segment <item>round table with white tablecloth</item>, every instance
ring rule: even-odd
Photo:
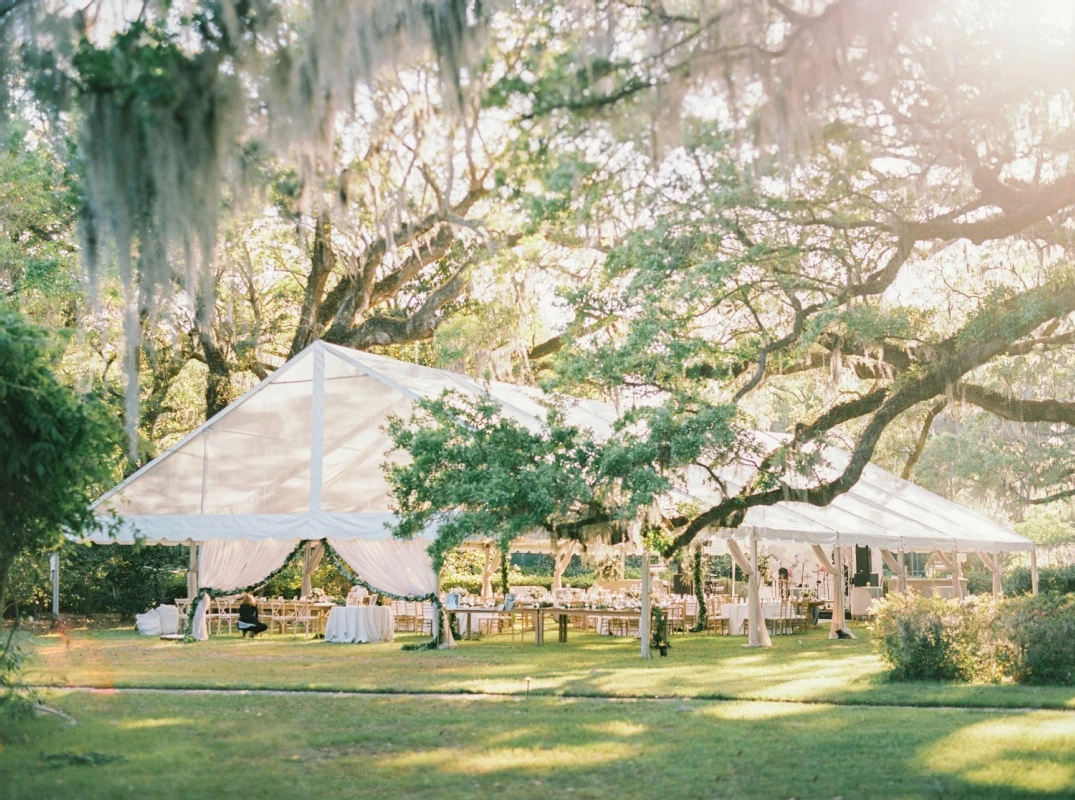
[[[332,608],[329,614],[325,631],[325,642],[356,642],[367,643],[393,641],[394,621],[394,611],[388,606],[345,606]]]
[[[745,627],[749,608],[749,603],[728,603],[721,607],[721,616],[729,619],[729,630],[732,635],[742,635],[746,633]],[[781,611],[781,603],[762,603],[763,617],[767,619],[779,618]]]

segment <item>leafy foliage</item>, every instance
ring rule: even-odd
[[[18,555],[60,545],[65,532],[77,535],[95,524],[89,505],[96,496],[113,481],[120,454],[116,425],[107,408],[91,395],[77,395],[58,381],[52,370],[53,349],[45,332],[27,323],[12,312],[0,309],[0,476],[0,600],[9,569]]]
[[[57,547],[67,533],[78,535],[95,524],[88,504],[113,478],[119,448],[117,427],[104,406],[90,396],[80,396],[61,384],[52,371],[52,349],[45,332],[25,322],[20,316],[0,306],[0,609],[5,609],[10,571],[19,556]],[[19,659],[11,644],[17,621],[3,647],[0,669],[6,687],[15,682],[6,672],[18,668]]]
[[[979,597],[968,603],[908,594],[891,595],[880,606],[874,629],[882,656],[894,680],[935,680],[994,681],[1005,679],[1031,684],[1075,685],[1075,595],[1045,592],[1037,596],[1016,597],[999,602],[987,597]]]
[[[997,677],[995,649],[992,636],[998,610],[991,598],[976,598],[974,602],[964,604],[937,597],[924,597],[911,593],[897,593],[888,597],[879,605],[874,630],[882,658],[891,669],[891,677],[896,680],[988,680]]]
[[[434,569],[440,569],[448,552],[471,536],[495,537],[506,552],[512,540],[528,532],[542,530],[561,537],[582,538],[586,527],[628,523],[640,507],[648,506],[668,483],[655,469],[632,455],[647,443],[632,442],[600,451],[588,432],[564,423],[558,411],[550,410],[547,425],[534,432],[509,417],[500,405],[487,397],[470,398],[447,392],[438,399],[422,401],[408,421],[395,416],[387,428],[396,448],[410,456],[406,464],[387,462],[386,471],[399,514],[394,533],[409,539],[436,523],[437,538],[432,550]],[[616,513],[610,513],[603,500],[615,493],[620,501]]]
[[[1007,602],[1001,624],[1009,645],[1005,668],[1019,682],[1034,684],[1075,685],[1075,594],[1061,594],[1057,592],[1047,592],[1040,595],[1021,598]]]

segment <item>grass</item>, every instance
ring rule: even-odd
[[[552,643],[539,647],[502,637],[460,644],[454,651],[402,652],[399,643],[355,646],[291,637],[262,637],[253,641],[225,635],[192,646],[141,638],[133,630],[71,631],[65,635],[38,636],[32,640],[33,659],[26,677],[33,683],[57,686],[209,688],[274,688],[376,692],[525,693],[525,677],[532,677],[531,693],[564,696],[666,697],[819,702],[852,704],[1075,709],[1075,688],[937,683],[897,683],[888,681],[865,626],[857,626],[857,640],[830,641],[822,629],[805,636],[775,637],[773,649],[757,650],[743,648],[744,638],[697,635],[675,637],[669,659],[640,660],[637,641],[572,633],[567,645]]]
[[[177,645],[139,637],[129,630],[76,631],[30,638],[29,681],[56,687],[44,691],[44,700],[78,719],[72,728],[54,716],[14,722],[0,718],[0,798],[188,797],[192,796],[440,798],[502,796],[516,798],[603,797],[856,798],[1016,798],[1075,797],[1075,688],[888,683],[864,628],[856,641],[829,642],[820,630],[804,637],[776,637],[771,651],[746,650],[742,640],[700,635],[675,638],[670,658],[641,662],[636,642],[573,634],[570,643],[537,647],[500,638],[462,643],[455,651],[405,652],[396,644],[339,646],[290,636],[249,640],[223,636],[198,645]],[[65,686],[326,690],[324,694],[270,695],[64,691]],[[427,697],[330,694],[326,691],[439,693]],[[524,697],[526,676],[532,677],[531,698]],[[476,692],[498,693],[493,699],[467,696]]]
[[[47,699],[79,719],[77,726],[64,728],[55,717],[25,721],[3,730],[4,747],[0,755],[0,796],[7,798],[249,797],[578,798],[726,797],[731,798],[1034,798],[1075,796],[1075,740],[1069,711],[995,712],[958,709],[886,709],[779,703],[690,701],[611,701],[561,698],[425,699],[322,695],[273,697],[58,693]],[[93,752],[115,760],[101,765],[83,764],[73,757]]]

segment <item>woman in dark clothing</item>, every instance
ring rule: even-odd
[[[268,626],[258,620],[257,601],[251,594],[247,593],[240,598],[238,627],[244,638],[248,633],[252,637],[266,630]]]

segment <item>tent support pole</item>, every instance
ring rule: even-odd
[[[198,544],[192,540],[188,539],[187,543],[189,550],[188,572],[187,579],[187,596],[193,601],[197,597],[199,589],[198,560]]]
[[[1033,595],[1037,595],[1039,592],[1039,577],[1037,559],[1036,547],[1030,552],[1031,576],[1031,586]]]
[[[639,629],[641,644],[641,658],[650,659],[650,647],[651,599],[650,554],[646,550],[642,556],[641,583],[641,611]]]
[[[454,649],[457,645],[452,634],[448,613],[441,605],[441,609],[440,620],[435,618],[439,615],[434,614],[434,626],[440,624],[440,635],[438,641],[438,649]],[[436,585],[436,595],[440,597],[440,576],[438,573]],[[436,609],[436,605],[434,605],[434,612]]]
[[[951,571],[953,586],[953,596],[960,600],[964,599],[962,583],[962,574],[958,551],[953,548],[952,555],[952,567]]]
[[[52,613],[54,617],[59,617],[59,556],[58,552],[53,552],[50,556],[50,567],[52,587]]]
[[[901,593],[906,593],[908,590],[908,567],[906,559],[906,551],[901,548],[899,561],[901,569],[898,575],[898,588]]]

